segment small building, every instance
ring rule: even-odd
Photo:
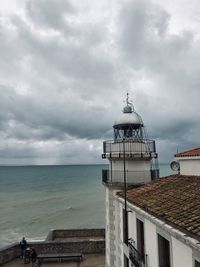
[[[175,156],[176,160],[179,162],[181,173],[184,175],[199,175],[200,173],[200,148],[196,148],[194,149],[188,150],[184,152],[180,153],[177,153]]]
[[[199,148],[176,154],[175,158],[179,164],[178,173],[167,177],[158,178],[159,171],[156,163],[157,157],[154,140],[152,146],[145,145],[150,141],[144,137],[142,129],[144,126],[141,119],[131,106],[127,98],[127,105],[123,111],[122,119],[116,121],[114,125],[114,140],[104,142],[103,158],[109,159],[109,169],[103,172],[103,183],[106,188],[106,267],[125,267],[129,266],[142,267],[200,267],[200,150]]]

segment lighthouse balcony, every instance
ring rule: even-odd
[[[144,159],[148,159],[157,158],[156,148],[154,140],[144,139],[142,141],[128,140],[116,141],[112,140],[104,141],[103,144],[103,151],[102,158],[121,158],[126,157],[124,158]]]
[[[102,183],[106,185],[123,185],[124,183],[124,175],[126,176],[126,181],[127,185],[141,185],[155,179],[159,177],[159,170],[157,169],[146,170],[140,171],[126,171],[125,174],[124,173],[124,171],[116,170],[103,169],[102,172]]]

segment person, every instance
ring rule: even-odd
[[[27,247],[27,242],[25,238],[24,236],[20,242],[21,256],[23,259],[24,257],[25,251]]]
[[[23,260],[24,264],[29,264],[31,260],[31,248],[29,247],[27,247],[24,252],[24,256]]]
[[[30,259],[31,257],[31,262],[34,263],[36,262],[37,258],[37,253],[35,249],[36,248],[31,248]]]

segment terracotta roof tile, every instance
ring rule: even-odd
[[[175,157],[187,157],[200,156],[200,148],[194,148],[196,149],[187,150],[187,151],[175,154]]]
[[[135,204],[149,213],[155,216],[169,224],[194,237],[200,240],[200,176],[192,176],[174,175],[158,179],[143,186],[135,189],[127,190],[127,200],[131,203]],[[123,197],[124,193],[121,192],[117,194]]]

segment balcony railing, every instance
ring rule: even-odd
[[[159,170],[148,170],[146,171],[126,171],[126,179],[128,184],[136,184],[134,183],[142,184],[150,181],[160,177],[155,175],[159,175]],[[123,183],[124,179],[124,171],[113,170],[103,169],[102,172],[102,182],[105,183]]]
[[[158,166],[156,169],[151,169],[151,180],[155,180],[155,179],[160,177],[160,174]]]
[[[127,140],[119,142],[116,142],[113,140],[104,141],[103,144],[103,152],[104,154],[109,153],[132,153],[156,153],[156,149],[155,142],[154,140],[145,139],[141,141],[135,141]]]
[[[143,255],[135,248],[135,244],[134,240],[130,239],[128,243],[129,251],[129,258],[132,264],[136,267],[145,267],[146,265],[146,261],[147,255]]]

